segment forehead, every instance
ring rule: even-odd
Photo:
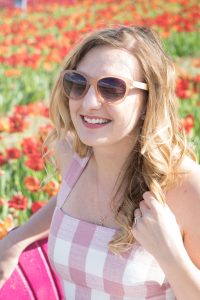
[[[103,76],[108,75],[114,75],[123,76],[131,79],[134,78],[139,80],[141,77],[141,69],[137,59],[130,53],[124,49],[115,48],[110,46],[99,46],[90,50],[82,59],[77,66],[77,70],[84,72],[89,75],[93,77]]]

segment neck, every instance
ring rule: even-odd
[[[115,195],[115,203],[117,206],[121,203],[123,192],[123,186],[116,195],[118,188],[121,183],[120,180],[122,180],[121,173],[123,166],[127,159],[130,153],[134,146],[134,144],[130,145],[130,139],[129,143],[125,143],[117,144],[111,146],[93,147],[93,155],[90,161],[91,171],[91,175],[94,183],[95,195],[93,199],[93,204],[97,209],[99,219],[98,223],[103,226],[106,224],[109,226],[114,226],[114,228],[119,228],[119,226],[114,218],[113,212],[110,211],[114,208],[113,204],[114,204],[111,200]],[[119,176],[119,182],[117,180]]]
[[[97,177],[98,183],[98,185],[104,189],[104,191],[111,191],[113,189],[117,179],[130,153],[134,146],[133,142],[131,143],[130,144],[130,139],[129,142],[124,143],[119,145],[118,144],[105,146],[103,147],[95,147],[93,148],[95,172]]]

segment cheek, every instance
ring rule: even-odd
[[[128,106],[127,104],[127,112],[130,114],[128,115],[132,115],[134,120],[137,121],[140,119],[141,115],[145,108],[145,102],[144,97],[139,96],[134,99],[130,99],[129,104]]]
[[[144,100],[140,97],[135,98],[131,97],[128,100],[123,103],[120,104],[115,113],[116,116],[121,123],[122,124],[131,125],[129,126],[134,125],[138,123],[138,119],[139,120],[144,109]]]
[[[71,120],[74,126],[76,127],[76,113],[77,109],[76,105],[77,107],[76,103],[73,102],[75,101],[69,101],[69,112]]]
[[[73,117],[73,115],[75,115],[78,110],[80,105],[79,104],[79,103],[75,101],[69,100],[69,109],[71,117]]]

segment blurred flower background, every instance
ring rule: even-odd
[[[83,0],[71,1],[53,0],[27,1],[27,9],[13,8],[14,1],[0,1],[0,240],[12,228],[24,223],[35,212],[45,204],[51,196],[57,193],[60,183],[60,177],[42,157],[41,147],[45,137],[51,128],[48,116],[48,104],[51,88],[65,56],[79,39],[88,31],[110,25],[124,24],[129,25],[150,25],[159,32],[162,38],[165,49],[173,58],[177,73],[176,92],[179,99],[179,112],[181,123],[184,128],[189,141],[196,151],[198,159],[200,159],[200,99],[199,95],[200,77],[199,69],[200,65],[200,39],[198,30],[200,17],[200,11],[197,0],[153,0],[149,1],[139,0],[134,1],[128,0]],[[52,177],[47,180],[47,173],[52,173]]]

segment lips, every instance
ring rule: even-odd
[[[109,119],[103,118],[105,117],[93,116],[85,115],[81,115],[82,120],[87,123],[94,124],[103,124],[107,123],[106,124],[111,122],[111,120]]]
[[[109,119],[104,118],[97,116],[91,116],[85,115],[81,115],[82,123],[83,121],[84,126],[88,128],[93,129],[101,128],[109,124],[112,121]]]

